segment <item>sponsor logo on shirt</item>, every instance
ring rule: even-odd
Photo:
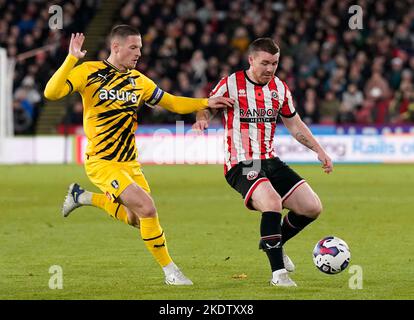
[[[110,89],[112,90],[101,89],[99,92],[99,98],[102,100],[115,100],[126,101],[130,101],[134,103],[137,103],[138,99],[138,97],[135,93],[121,90],[116,90]]]
[[[277,114],[278,116],[278,111],[273,109],[249,109],[245,110],[243,109],[239,109],[240,115],[240,122],[257,123],[276,122]]]

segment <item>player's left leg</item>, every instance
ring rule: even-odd
[[[322,211],[322,207],[321,202],[316,194],[305,180],[286,164],[278,158],[273,158],[275,159],[268,160],[269,164],[267,174],[275,189],[282,196],[282,203],[283,207],[289,209],[290,211],[282,220],[282,226],[281,230],[282,234],[282,246],[284,244],[316,219]]]
[[[282,242],[283,244],[296,235],[308,225],[317,219],[322,211],[322,205],[320,200],[316,193],[311,188],[308,183],[305,182],[296,187],[290,194],[288,193],[283,199],[283,206],[291,211],[283,218],[282,225]]]
[[[153,200],[149,194],[138,185],[136,183],[132,183],[123,190],[119,197],[119,202],[123,204],[127,209],[128,215],[128,219],[132,224],[136,224],[135,220],[140,222],[140,234],[147,248],[152,255],[163,269],[165,276],[165,283],[171,285],[193,285],[192,281],[185,276],[173,261],[168,252],[166,237],[164,231],[160,225],[156,208]]]

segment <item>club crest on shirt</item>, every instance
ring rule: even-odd
[[[247,180],[253,180],[257,178],[258,176],[258,172],[253,170],[249,172],[248,172],[246,176]]]
[[[111,183],[112,187],[116,189],[120,188],[119,187],[119,184],[117,180],[113,180]]]
[[[272,90],[270,91],[272,99],[277,100],[278,100],[278,94],[276,90]]]

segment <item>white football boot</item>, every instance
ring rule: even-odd
[[[286,269],[281,269],[273,272],[273,276],[270,282],[270,284],[274,286],[287,287],[297,287],[296,283],[289,277],[288,272]]]
[[[172,263],[163,268],[165,275],[165,283],[168,285],[193,285],[193,282],[185,276],[177,266],[172,262]]]
[[[284,249],[283,251],[283,260],[285,268],[288,272],[293,272],[295,270],[295,266],[291,259],[284,253]]]
[[[76,183],[73,183],[69,186],[67,194],[64,200],[62,207],[62,213],[63,217],[67,217],[71,212],[82,205],[79,201],[79,196],[85,192],[86,191],[82,188]]]

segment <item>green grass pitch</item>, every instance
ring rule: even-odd
[[[60,207],[69,183],[75,180],[88,189],[97,190],[88,180],[82,166],[68,165],[0,166],[1,187],[0,202],[0,299],[265,299],[414,299],[414,231],[414,165],[337,165],[333,174],[327,175],[316,165],[291,165],[307,180],[322,199],[324,211],[318,220],[286,244],[285,250],[296,264],[296,270],[292,277],[298,284],[298,288],[279,288],[269,286],[270,271],[265,254],[258,250],[259,215],[244,208],[241,197],[227,185],[222,174],[222,166],[145,166],[144,170],[152,191],[173,259],[196,284],[191,287],[171,287],[164,285],[162,271],[146,250],[137,230],[111,218],[104,212],[92,207],[79,208],[68,219],[61,216]],[[316,269],[312,261],[312,250],[318,239],[329,235],[335,235],[345,240],[351,248],[351,267],[356,264],[362,268],[362,289],[349,289],[350,268],[337,275],[325,275]],[[51,290],[48,285],[51,276],[48,269],[54,265],[62,266],[63,275],[63,289]]]

